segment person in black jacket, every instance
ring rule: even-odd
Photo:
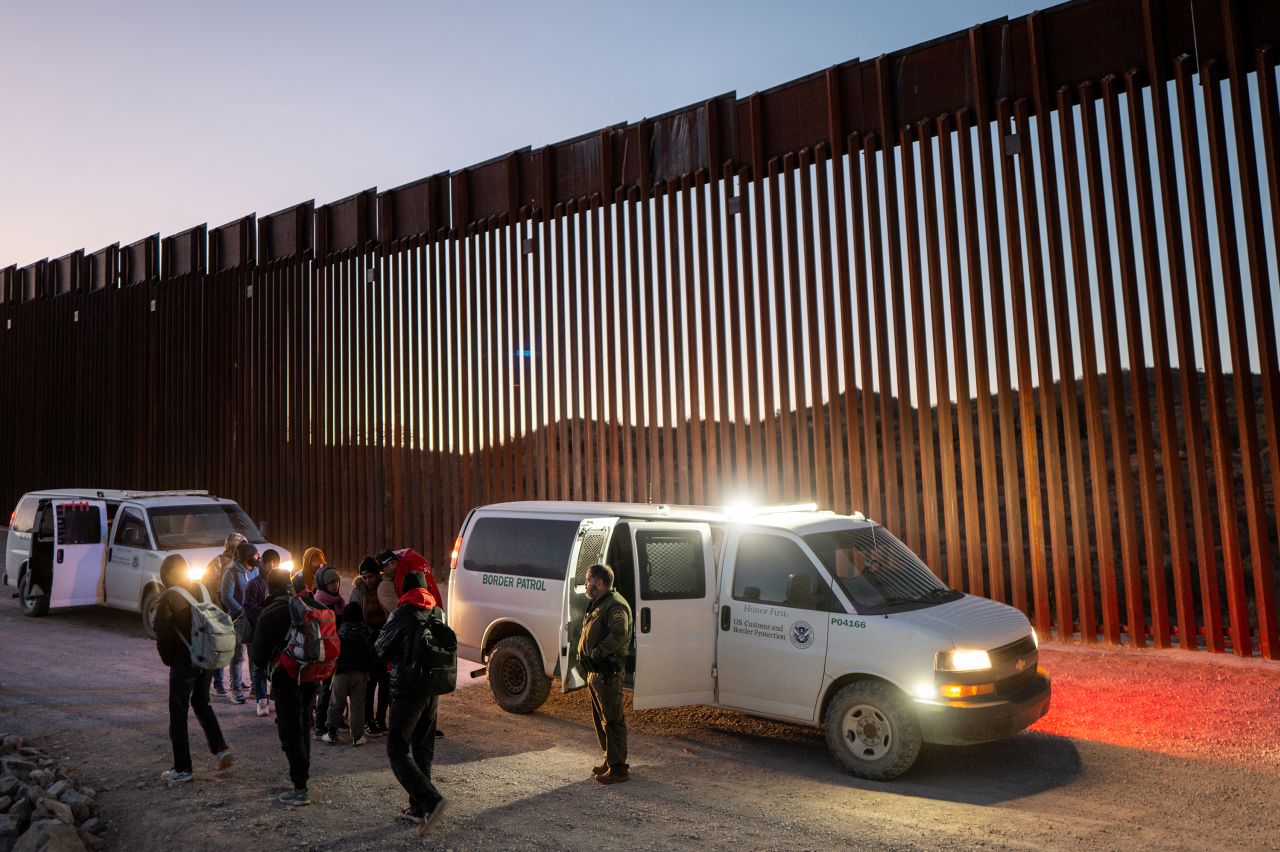
[[[276,720],[281,746],[287,757],[292,789],[281,794],[278,800],[293,806],[308,806],[311,802],[307,787],[309,778],[312,709],[318,684],[296,682],[283,667],[277,664],[281,652],[286,646],[292,621],[290,611],[291,587],[269,578],[269,588],[281,587],[281,592],[270,595],[262,610],[253,633],[250,658],[254,664],[270,670],[272,694],[276,703]]]
[[[234,757],[225,740],[209,698],[213,671],[199,669],[192,665],[189,646],[192,624],[191,605],[176,589],[184,589],[197,601],[201,600],[201,588],[189,574],[186,562],[179,556],[169,558],[162,566],[161,579],[166,588],[159,599],[154,623],[157,649],[164,664],[169,667],[169,734],[173,751],[174,765],[160,776],[168,784],[190,782],[193,776],[188,730],[188,710],[193,710],[203,730],[211,752],[218,758],[218,769],[225,769],[232,764]]]
[[[363,604],[353,601],[346,605],[339,630],[340,651],[332,681],[332,696],[328,707],[327,730],[322,738],[324,742],[332,744],[339,741],[338,729],[349,700],[350,706],[350,724],[353,746],[364,745],[368,740],[365,730],[365,693],[371,671],[378,663],[373,650],[373,634],[363,622]]]
[[[432,783],[430,776],[434,752],[438,696],[429,691],[430,673],[420,664],[419,639],[434,615],[439,620],[440,612],[437,602],[420,574],[409,574],[404,579],[403,594],[375,643],[375,650],[380,660],[391,663],[390,684],[391,700],[388,729],[387,752],[390,765],[397,779],[409,795],[409,807],[402,811],[401,816],[419,824],[425,834],[435,825],[444,811],[446,800]]]

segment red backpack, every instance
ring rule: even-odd
[[[280,654],[279,663],[298,684],[319,682],[327,679],[333,674],[340,651],[340,644],[337,632],[335,613],[329,608],[318,605],[309,595],[299,594],[291,598],[289,602],[291,625],[284,650]]]

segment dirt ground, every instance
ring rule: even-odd
[[[633,782],[606,788],[591,781],[588,771],[597,757],[586,694],[554,695],[541,710],[526,717],[507,714],[494,705],[484,679],[461,678],[463,689],[442,699],[435,779],[451,803],[438,832],[426,839],[393,818],[405,801],[386,764],[384,739],[360,748],[313,743],[312,808],[288,809],[274,798],[288,783],[273,721],[255,717],[251,705],[214,704],[239,762],[218,774],[207,754],[197,753],[195,782],[167,790],[158,777],[169,765],[164,669],[134,614],[94,608],[56,612],[43,619],[24,619],[5,587],[0,611],[0,731],[24,734],[101,792],[110,848],[141,852],[176,849],[723,849],[965,849],[1280,849],[1280,815],[1274,794],[1280,779],[1280,664],[1186,653],[1045,645],[1041,660],[1055,681],[1052,709],[1032,730],[1000,743],[964,748],[926,747],[914,769],[893,783],[864,782],[840,771],[818,731],[700,707],[631,714]],[[193,752],[204,744],[193,718]]]

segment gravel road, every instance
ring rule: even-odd
[[[1004,742],[969,748],[926,747],[914,769],[893,783],[862,782],[838,770],[818,731],[700,707],[631,714],[633,782],[604,789],[588,775],[597,754],[586,694],[554,695],[537,714],[510,716],[493,703],[484,680],[461,677],[463,689],[442,699],[435,779],[452,803],[438,832],[425,840],[393,818],[404,802],[386,763],[383,739],[364,747],[314,745],[311,808],[290,810],[274,801],[288,781],[273,722],[255,717],[251,705],[214,704],[239,762],[224,774],[215,772],[193,718],[196,782],[167,790],[158,775],[169,766],[164,669],[134,615],[95,607],[57,612],[43,619],[23,618],[5,586],[0,616],[0,732],[25,734],[101,792],[111,848],[136,851],[185,849],[651,849],[907,849],[958,848],[1029,849],[1280,849],[1280,817],[1274,793],[1280,778],[1280,718],[1273,706],[1280,689],[1280,664],[1177,652],[1133,651],[1046,644],[1041,661],[1054,679],[1054,704],[1034,729]]]

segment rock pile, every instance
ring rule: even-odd
[[[96,791],[77,782],[41,749],[28,746],[20,735],[0,734],[0,852],[82,852],[105,849],[106,844],[99,836],[107,827],[99,817]]]

